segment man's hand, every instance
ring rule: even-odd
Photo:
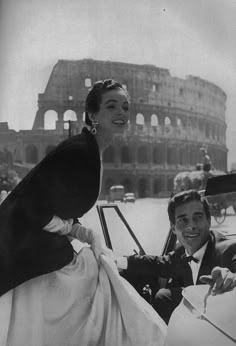
[[[211,275],[204,275],[200,277],[200,280],[204,283],[211,284],[212,288],[211,294],[214,295],[228,291],[232,290],[236,285],[236,273],[233,273],[227,268],[216,267],[212,269]]]

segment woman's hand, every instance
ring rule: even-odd
[[[84,243],[85,242],[91,245],[91,249],[92,249],[97,260],[98,262],[99,260],[100,254],[103,254],[113,259],[114,257],[112,251],[106,247],[105,243],[103,239],[100,234],[92,229],[88,228],[85,227],[79,224],[74,224],[70,233],[71,235],[80,241]]]

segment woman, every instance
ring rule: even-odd
[[[97,199],[99,194],[101,174],[101,162],[102,152],[110,142],[114,133],[118,131],[122,131],[127,123],[129,115],[129,102],[127,93],[120,84],[112,80],[106,80],[101,82],[97,82],[87,96],[86,105],[86,122],[90,127],[90,131],[86,128],[79,134],[68,139],[60,144],[39,163],[18,185],[11,193],[0,207],[0,268],[3,280],[0,280],[0,295],[22,283],[32,278],[61,268],[72,261],[74,254],[73,248],[66,237],[44,231],[43,229],[55,215],[62,219],[79,218],[92,208]]]
[[[84,128],[81,133],[63,142],[34,168],[6,199],[0,207],[1,228],[0,232],[1,256],[0,261],[2,277],[0,284],[1,301],[0,312],[4,313],[0,318],[2,324],[1,345],[26,345],[30,346],[55,345],[120,345],[143,344],[147,334],[149,339],[144,342],[151,345],[153,340],[163,342],[165,325],[145,303],[141,302],[132,288],[120,278],[113,262],[100,254],[107,252],[98,235],[94,232],[81,226],[75,220],[92,208],[99,194],[101,175],[101,161],[102,153],[112,139],[114,133],[123,131],[129,116],[129,101],[127,93],[119,83],[109,79],[95,83],[86,100],[86,123],[91,129]],[[68,235],[90,244],[95,256],[90,249],[85,248],[76,256],[68,239]],[[140,326],[145,327],[145,332],[141,332],[139,344],[138,333]],[[133,316],[136,316],[136,327],[133,326]]]

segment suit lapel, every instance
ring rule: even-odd
[[[203,275],[210,275],[210,274],[212,270],[215,266],[216,261],[215,244],[215,238],[213,234],[211,234],[207,247],[200,266],[197,279],[196,284],[202,284],[200,280],[198,279]]]

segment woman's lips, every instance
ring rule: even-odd
[[[125,123],[126,122],[122,119],[116,119],[112,121],[113,124],[118,125],[124,125]]]

